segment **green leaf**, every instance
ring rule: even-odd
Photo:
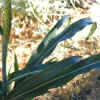
[[[19,68],[17,58],[16,53],[14,56],[14,72],[20,71],[19,70]],[[8,92],[12,91],[12,90],[17,84],[18,83],[20,82],[18,81],[14,82],[16,83],[12,82],[13,83],[9,84],[8,88]],[[11,69],[11,67],[9,71],[8,74],[8,79],[13,76],[12,75],[10,72],[12,71],[10,71]]]
[[[17,58],[16,54],[15,53],[14,60],[14,72],[18,71],[19,69]]]
[[[51,64],[50,67],[45,68],[43,72],[38,76],[32,76],[30,80],[28,80],[28,79],[23,82],[23,84],[21,83],[16,87],[8,97],[11,99],[9,100],[20,100],[27,97],[31,95],[32,96],[33,94],[33,97],[41,94],[47,92],[48,89],[50,88],[54,88],[62,85],[67,82],[68,82],[73,79],[76,75],[81,74],[83,74],[91,70],[91,69],[98,68],[100,67],[100,54],[96,55],[90,57],[86,59],[80,60],[79,59],[76,63],[72,64],[73,60],[72,62],[68,61],[68,59],[60,61],[61,62]]]
[[[47,66],[45,66],[45,63],[43,67],[42,65],[40,69],[44,70],[43,71],[39,73],[36,73],[36,76],[35,74],[28,78],[25,78],[27,79],[17,85],[14,90],[15,91],[11,91],[13,92],[10,94],[14,96],[13,100],[15,98],[15,100],[18,100],[16,98],[18,98],[23,95],[24,95],[24,92],[26,95],[26,91],[28,94],[30,91],[30,86],[32,88],[34,84],[34,89],[36,84],[40,84],[42,82],[52,78],[52,77],[56,77],[60,73],[66,69],[70,66],[74,64],[81,60],[81,58],[77,56],[72,56],[74,57],[71,57],[61,61],[62,62],[53,62]],[[38,67],[37,70],[36,70],[32,72],[39,71]],[[69,65],[69,66],[65,66],[65,65]],[[18,94],[21,93],[20,95]],[[20,91],[19,89],[20,87]],[[11,100],[11,98],[9,99]],[[51,70],[52,69],[54,70]],[[15,96],[16,94],[16,97]]]
[[[0,34],[3,35],[3,30],[1,26],[0,27]]]
[[[6,85],[7,85],[14,81],[19,81],[19,82],[15,87],[9,95],[8,93],[8,100],[20,100],[27,97],[26,96],[32,95],[31,94],[33,91],[34,95],[35,96],[36,96],[38,92],[38,96],[41,92],[39,94],[39,90],[43,89],[44,88],[43,92],[46,92],[48,88],[52,87],[50,86],[54,86],[56,87],[67,82],[71,79],[74,78],[77,74],[81,74],[77,71],[85,72],[90,70],[91,68],[86,66],[84,70],[84,66],[88,65],[97,61],[99,61],[100,55],[100,54],[91,57],[84,60],[81,60],[80,57],[71,57],[66,59],[59,62],[50,62],[45,64],[41,64],[44,59],[45,58],[50,55],[55,48],[56,46],[59,42],[64,40],[70,38],[76,34],[76,32],[80,31],[82,29],[86,26],[93,23],[89,18],[84,18],[72,24],[67,26],[62,32],[55,34],[51,32],[51,34],[46,37],[40,44],[34,56],[32,54],[31,61],[30,59],[26,67],[22,70],[12,73],[12,75],[8,81]],[[60,83],[56,83],[57,81],[61,81]],[[32,67],[27,67],[29,66],[31,66]],[[76,64],[77,62],[77,66]],[[84,62],[81,62],[82,61]]]
[[[46,80],[48,84],[48,81],[49,83],[48,78],[52,84],[52,82],[53,80],[62,73],[65,69],[62,68],[65,68],[60,66],[65,66],[67,68],[70,67],[70,63],[69,65],[68,63],[64,65],[60,62],[59,63],[53,62],[49,63],[51,62],[45,64],[41,64],[41,63],[43,60],[45,58],[50,55],[56,46],[59,42],[72,37],[77,32],[84,28],[86,26],[93,23],[92,22],[89,18],[86,18],[82,19],[70,25],[63,30],[65,31],[63,31],[58,34],[55,34],[51,33],[55,36],[50,35],[50,38],[48,34],[47,38],[42,41],[38,48],[36,53],[35,54],[29,62],[32,62],[27,64],[29,65],[26,66],[32,66],[30,67],[25,67],[28,68],[23,70],[25,71],[22,71],[22,74],[20,70],[19,74],[17,74],[15,72],[15,76],[18,75],[17,77],[12,78],[12,80],[10,80],[9,79],[8,84],[13,81],[18,80],[22,78],[22,80],[20,82],[14,89],[16,91],[14,96],[17,95],[19,99],[19,97],[30,92],[32,88],[32,91],[36,90],[41,87],[40,83],[41,84],[42,84],[46,82]],[[50,72],[51,74],[48,77],[48,75]],[[19,89],[20,87],[20,91],[18,91]],[[25,76],[29,76],[30,77],[27,77]],[[46,84],[42,85],[45,86],[45,85]],[[40,86],[40,87],[36,87],[39,86]],[[59,69],[58,67],[59,65]],[[23,78],[25,77],[25,79]],[[28,81],[28,85],[27,83]],[[66,66],[67,64],[67,67]],[[52,69],[54,70],[51,70]],[[21,94],[22,93],[24,94]],[[22,95],[19,95],[20,94]]]
[[[2,100],[3,90],[2,85],[2,81],[0,81],[0,100]]]
[[[33,54],[35,55],[32,55],[30,60],[29,61],[27,65],[27,67],[31,67],[32,66],[41,64],[44,59],[50,55],[55,48],[58,43],[66,39],[70,38],[75,35],[78,31],[82,30],[84,27],[93,23],[91,20],[92,19],[86,18],[82,18],[84,19],[81,19],[78,21],[65,28],[62,32],[58,33],[59,34],[52,33],[46,36],[43,41],[42,41],[37,49],[37,51]]]
[[[16,53],[14,56],[14,72],[18,71],[19,69],[17,58]],[[8,74],[8,79],[11,75],[11,74],[10,71],[11,73],[11,69],[10,67]]]
[[[19,68],[17,58],[16,54],[15,53],[14,60],[15,58],[14,65],[14,72],[20,71],[19,70]],[[18,81],[15,82],[15,88],[16,86],[19,82],[20,81]]]
[[[54,62],[50,62],[45,64],[41,64],[41,65],[28,68],[22,69],[24,70],[20,70],[16,72],[14,72],[12,73],[10,78],[7,83],[9,84],[14,81],[16,81],[20,79],[24,78],[28,76],[32,76],[31,75],[33,76],[37,74],[37,75],[42,72],[49,68],[51,68],[52,65],[57,65],[55,64],[60,65],[62,65],[66,60],[66,64],[70,64],[71,65],[81,60],[81,57],[79,56],[71,56],[73,57],[66,58],[66,59],[61,61],[60,63],[56,61]]]
[[[29,64],[29,67],[31,62],[32,64],[34,60],[34,63],[36,60],[36,63],[38,58],[42,59],[46,58],[44,57],[41,58],[42,51],[44,54],[44,52],[46,48],[46,47],[50,41],[54,39],[58,34],[58,30],[65,21],[67,19],[69,19],[69,16],[65,16],[61,18],[56,24],[48,33],[44,39],[39,46],[36,52],[32,54],[32,55],[29,60],[27,64],[27,67]],[[50,54],[46,53],[47,56]],[[45,44],[43,43],[46,43],[46,46],[44,46]],[[52,48],[51,53],[53,50]],[[35,63],[34,65],[36,65]],[[41,61],[40,60],[40,62],[41,62]]]
[[[86,41],[89,40],[89,39],[93,34],[96,30],[97,29],[97,25],[96,21],[93,25],[92,23],[92,26],[90,30],[89,34],[86,39]]]
[[[2,15],[3,21],[3,30],[2,45],[2,74],[3,86],[3,90],[5,93],[5,95],[3,97],[4,100],[6,100],[7,90],[6,81],[7,83],[7,79],[6,64],[7,52],[9,40],[10,35],[11,23],[11,0],[5,0],[3,6],[3,17]]]
[[[43,86],[42,86],[38,89],[33,92],[29,93],[27,97],[26,95],[26,98],[23,100],[27,100],[28,98],[32,98],[32,100],[33,100],[34,97],[39,96],[42,94],[46,93],[48,89],[52,88],[56,88],[65,84],[70,81],[75,77],[80,74],[83,74],[91,70],[91,69],[100,68],[100,61],[98,62],[96,62],[89,65],[83,66],[81,67],[83,68],[76,69],[76,70],[71,72],[67,74],[62,75],[58,78],[55,78],[54,82],[53,82],[49,84],[50,83],[45,84],[45,83],[41,85],[45,85]]]

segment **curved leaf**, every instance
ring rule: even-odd
[[[58,34],[54,34],[53,38],[51,34],[50,38],[48,34],[48,36],[47,39],[44,39],[39,46],[34,56],[32,56],[32,58],[27,65],[27,66],[24,70],[20,71],[15,72],[17,73],[12,73],[14,74],[13,77],[8,80],[8,84],[9,84],[13,81],[21,80],[22,78],[22,81],[19,82],[14,89],[8,96],[9,100],[19,100],[22,96],[22,98],[26,96],[26,95],[32,93],[30,92],[34,92],[34,94],[41,89],[42,89],[43,87],[46,92],[48,88],[54,84],[58,86],[60,83],[57,84],[54,82],[62,80],[62,85],[65,82],[67,82],[78,74],[81,74],[77,72],[80,70],[83,70],[83,72],[85,72],[87,68],[88,72],[90,67],[87,67],[84,69],[84,66],[89,65],[94,62],[99,61],[100,55],[100,54],[93,56],[84,60],[81,60],[75,61],[75,59],[79,59],[76,57],[73,62],[71,57],[67,59],[63,60],[59,62],[52,62],[44,64],[41,64],[44,58],[45,58],[50,55],[56,46],[59,42],[72,37],[77,32],[84,28],[86,26],[93,23],[92,22],[89,18],[85,18],[76,22],[65,28],[62,32]],[[23,81],[24,76],[25,78]],[[72,60],[67,60],[70,59]],[[30,66],[32,67],[27,67]],[[78,62],[80,63],[77,63]]]
[[[32,55],[29,60],[27,64],[28,64],[27,67],[29,65],[30,67],[31,62],[32,64],[34,60],[34,62],[39,60],[37,60],[40,56],[41,58],[41,52],[45,53],[42,51],[44,51],[46,47],[48,44],[46,44],[46,46],[44,46],[44,43],[47,43],[47,42],[50,43],[48,42],[54,39],[52,38],[55,38],[58,34],[58,30],[65,21],[67,19],[69,19],[69,16],[65,16],[61,18],[56,24],[48,33],[44,39],[39,46],[36,52],[33,54]],[[50,55],[48,53],[45,55]],[[53,50],[52,48],[51,53]],[[44,58],[44,57],[43,56],[43,58]],[[35,64],[34,63],[34,65],[35,65]]]
[[[59,66],[63,66],[63,69],[65,65],[68,64],[69,64],[70,67],[71,65],[76,63],[82,59],[80,56],[73,56],[68,58],[67,58],[59,62],[52,62],[44,64],[38,65],[40,66],[35,66],[30,68],[26,68],[22,70],[12,73],[11,77],[10,78],[7,83],[9,84],[14,81],[16,81],[20,79],[24,78],[28,76],[31,76],[31,74],[33,78],[35,76],[33,75],[38,75],[40,73],[45,71],[46,70],[51,69],[51,66],[57,66],[55,67]]]
[[[27,66],[30,66],[28,67],[41,64],[44,59],[45,58],[49,56],[55,48],[58,43],[66,39],[70,38],[75,35],[78,31],[82,30],[84,27],[93,23],[90,18],[84,18],[82,19],[81,19],[78,21],[65,28],[63,32],[61,32],[58,34],[57,35],[53,33],[53,36],[47,37],[42,41],[34,55],[32,56],[30,61],[29,61]]]
[[[39,83],[47,80],[58,75],[59,75],[60,72],[66,69],[68,68],[66,67],[68,67],[76,63],[81,60],[81,58],[77,56],[73,57],[75,56],[71,57],[61,61],[62,62],[54,62],[52,63],[48,66],[42,69],[44,70],[40,73],[32,76],[28,78],[25,78],[27,79],[17,85],[14,90],[15,91],[12,91],[11,95],[15,95],[14,96],[15,100],[21,96],[25,93],[26,95],[26,91],[28,93],[30,89],[29,87],[36,84],[40,84]],[[65,66],[65,65],[69,65],[69,66]],[[15,97],[16,94],[18,96]],[[18,94],[21,93],[20,95]],[[19,89],[20,87],[20,91]],[[9,99],[11,100],[11,98]],[[51,70],[52,69],[54,70]]]
[[[42,73],[40,73],[40,76],[36,77],[31,77],[30,81],[28,80],[24,81],[23,84],[21,84],[17,87],[15,89],[9,96],[10,100],[18,100],[18,98],[25,98],[29,96],[27,94],[31,95],[33,91],[33,97],[37,95],[37,92],[39,96],[43,91],[43,93],[47,92],[47,90],[51,87],[56,87],[61,85],[73,79],[76,75],[85,73],[91,70],[92,69],[100,67],[100,54],[93,56],[86,59],[82,60],[79,62],[75,64],[72,64],[70,67],[69,64],[65,62],[67,62],[67,60],[64,60],[58,63],[51,65],[51,67],[47,69]],[[42,91],[42,92],[40,91],[41,89]],[[51,70],[52,69],[54,70]],[[22,86],[24,87],[21,87]]]

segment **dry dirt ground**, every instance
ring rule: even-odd
[[[44,37],[45,35],[45,33],[41,34],[40,32],[35,33],[34,29],[35,30],[37,30],[39,26],[40,23],[35,23],[30,21],[25,17],[20,16],[16,14],[15,14],[13,18],[13,19],[12,23],[17,22],[19,26],[20,27],[15,29],[15,25],[12,25],[12,27],[10,41],[8,52],[8,56],[7,63],[9,66],[7,66],[8,68],[12,66],[13,66],[13,61],[14,53],[16,53],[18,60],[19,66],[20,68],[24,68],[25,63],[26,63],[30,56],[32,52],[33,51],[35,50]],[[92,70],[92,71],[84,75],[80,75],[78,76],[70,82],[61,87],[55,88],[57,89],[52,89],[48,90],[49,92],[41,96],[34,98],[34,100],[100,100],[100,76],[100,72]],[[72,13],[68,14],[72,19],[72,21],[75,21],[81,18],[90,16],[94,20],[98,22],[98,28],[96,32],[97,35],[96,35],[93,37],[88,41],[75,39],[75,37],[74,36],[73,40],[65,41],[59,44],[55,50],[49,58],[46,59],[49,59],[53,57],[56,57],[57,60],[59,60],[63,59],[65,57],[77,55],[75,56],[82,56],[85,58],[91,55],[98,53],[100,53],[100,36],[98,36],[98,32],[100,32],[99,27],[100,16],[97,14],[94,15],[95,9],[92,13],[91,11],[92,7],[90,10],[83,10],[79,8],[79,9],[74,10]],[[1,55],[1,43],[2,38],[0,35],[0,67],[2,66],[1,62],[2,60]],[[87,29],[86,29],[81,33],[87,33]],[[2,18],[0,18],[0,25],[1,24]],[[48,25],[46,26],[51,27],[53,26],[48,24]],[[0,76],[0,80],[2,78],[1,74]],[[98,10],[98,6],[96,9],[97,10]],[[81,37],[83,38],[82,34]],[[80,36],[75,36],[78,37]],[[70,48],[67,47],[69,46]],[[0,71],[1,73],[1,68]],[[77,48],[76,46],[77,44]],[[61,59],[59,59],[60,57]]]

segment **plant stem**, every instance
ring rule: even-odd
[[[2,70],[2,75],[3,85],[3,89],[4,95],[3,96],[3,100],[7,100],[6,97],[7,91],[6,80],[7,82],[6,73],[6,61],[7,49],[7,45],[5,44],[7,44],[4,37],[3,36],[2,45],[2,67],[3,65]]]
[[[3,90],[4,94],[2,98],[2,100],[7,100],[7,85],[6,84],[7,80],[6,65],[7,51],[10,34],[11,24],[11,0],[4,0],[3,11],[3,31],[2,46],[2,77],[3,83],[2,81],[3,86],[2,84],[3,88]]]

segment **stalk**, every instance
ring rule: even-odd
[[[6,65],[7,51],[10,34],[11,24],[11,0],[4,0],[3,11],[3,30],[2,45],[2,77],[3,83],[2,81],[3,91],[4,95],[2,96],[2,100],[7,100],[7,88],[6,84],[7,80]]]

